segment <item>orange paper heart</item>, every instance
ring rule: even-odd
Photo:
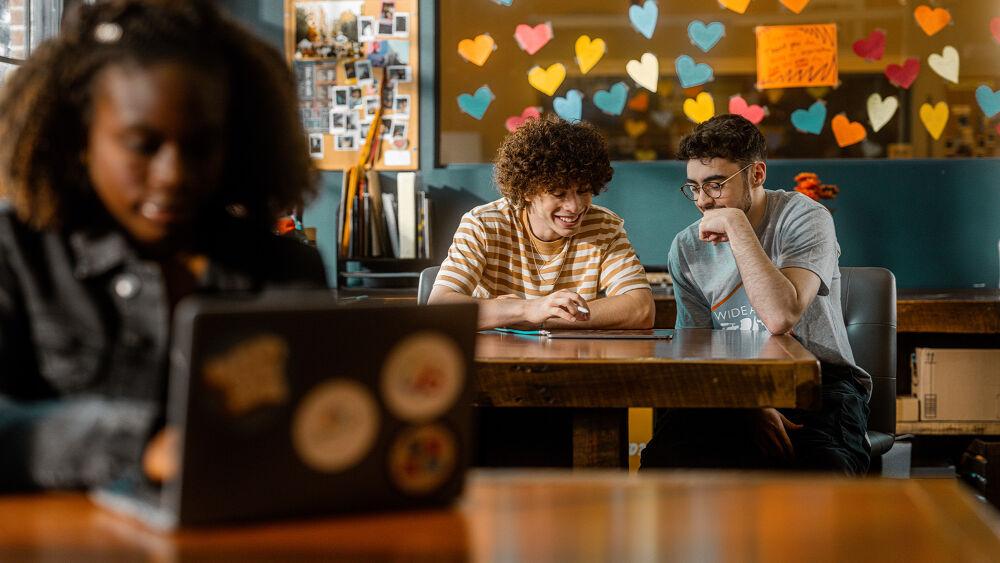
[[[845,147],[858,143],[866,138],[866,131],[863,125],[857,122],[852,122],[843,114],[839,114],[831,120],[831,126],[835,136],[838,146]]]
[[[931,8],[925,5],[920,5],[913,11],[918,24],[929,37],[942,30],[951,20],[951,14],[947,9],[941,8]]]
[[[649,96],[644,90],[629,100],[628,104],[628,108],[636,111],[643,112],[647,110],[649,105]]]
[[[466,60],[478,66],[483,66],[495,48],[495,43],[491,36],[484,34],[476,36],[473,40],[465,39],[459,42],[458,47],[459,54]]]
[[[802,12],[802,11],[811,0],[780,0],[783,5],[791,11],[797,14]]]
[[[648,129],[648,125],[645,121],[641,121],[629,119],[624,120],[624,127],[627,134],[631,137],[635,138],[643,134]]]
[[[744,14],[751,0],[719,0],[719,2],[723,7],[740,14]]]

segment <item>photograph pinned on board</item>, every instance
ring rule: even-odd
[[[349,108],[349,92],[350,88],[345,86],[332,87],[333,93],[333,106],[336,108]]]
[[[345,58],[357,58],[363,49],[358,37],[358,19],[361,15],[364,0],[295,0],[295,23],[294,33],[295,47],[294,58],[298,60]]]
[[[355,65],[355,61],[349,61],[344,63],[345,84],[355,84],[357,75]]]
[[[410,95],[395,95],[392,108],[397,115],[409,115],[410,99]]]
[[[360,87],[355,86],[351,86],[349,89],[348,105],[349,109],[356,109],[362,106],[363,100],[362,91]]]
[[[372,84],[373,80],[372,66],[370,62],[366,60],[359,60],[354,63],[355,70],[357,81],[358,83],[363,85],[368,84]]]
[[[345,132],[348,112],[344,111],[339,111],[333,108],[330,112],[330,125],[329,130],[331,134],[337,134]]]
[[[381,4],[380,15],[380,19],[385,20],[392,20],[395,13],[395,0],[383,0]]]
[[[386,68],[387,80],[398,83],[408,83],[412,81],[411,70],[410,66],[388,66]]]
[[[379,103],[379,100],[377,96],[366,96],[364,99],[364,110],[365,122],[369,122],[373,119],[377,112]]]
[[[335,147],[337,151],[351,151],[356,150],[357,142],[357,137],[353,134],[344,134],[335,136]]]
[[[297,90],[300,100],[311,100],[314,96],[315,74],[315,64],[310,62],[302,62],[296,61],[294,64],[294,76],[296,80]]]
[[[367,44],[367,57],[373,67],[382,67],[404,65],[409,65],[410,42],[408,40],[392,39],[384,39]]]
[[[362,141],[366,140],[369,134],[370,128],[373,123],[369,122],[367,123],[362,123],[359,132],[359,136]]]
[[[356,112],[347,112],[345,116],[345,122],[344,133],[356,134],[360,128],[360,121],[358,116]]]
[[[376,36],[375,19],[371,16],[360,16],[358,19],[358,42],[366,43],[374,41]]]
[[[391,81],[386,83],[384,90],[382,88],[382,94],[381,105],[387,109],[392,107],[395,95],[396,89]]]
[[[377,36],[392,36],[394,32],[394,19],[390,19],[386,20],[379,20],[377,27]]]
[[[328,85],[336,84],[337,80],[337,71],[335,63],[315,63],[315,78],[317,83],[325,83]]]
[[[407,134],[408,126],[408,122],[401,120],[394,120],[391,131],[390,142],[393,147],[397,149],[405,149],[408,144]]]
[[[405,37],[409,36],[409,13],[396,13],[394,17],[394,24],[393,35],[399,37]]]
[[[308,137],[309,154],[311,158],[318,159],[324,158],[324,135],[321,133],[310,133]]]
[[[391,117],[387,117],[383,116],[381,119],[381,133],[383,138],[388,139],[391,137],[391,132],[393,124],[393,120]]]

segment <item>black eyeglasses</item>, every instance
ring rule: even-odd
[[[752,162],[729,177],[719,182],[714,181],[706,182],[700,186],[693,183],[686,183],[680,187],[681,193],[687,198],[692,201],[696,201],[700,196],[702,190],[705,190],[711,198],[715,199],[721,197],[724,185],[729,181],[751,166],[756,163]]]

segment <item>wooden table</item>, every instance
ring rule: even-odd
[[[435,511],[337,517],[160,534],[91,505],[81,493],[61,493],[0,497],[0,561],[325,561],[335,560],[524,561],[672,561],[949,562],[995,562],[1000,551],[1000,521],[992,508],[977,502],[954,480],[891,481],[728,473],[668,473],[627,476],[617,472],[477,472],[472,474],[465,496],[454,508]]]
[[[820,395],[819,362],[792,337],[755,332],[684,329],[676,331],[673,340],[647,340],[551,339],[486,332],[477,335],[475,405],[483,407],[538,407],[573,408],[573,463],[575,467],[627,467],[627,409],[631,407],[716,407],[727,408],[776,407],[817,408]]]

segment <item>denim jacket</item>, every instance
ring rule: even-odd
[[[163,274],[157,262],[143,259],[119,229],[111,227],[39,232],[21,223],[10,209],[0,206],[0,491],[35,487],[60,488],[96,485],[135,465],[163,409],[168,369],[170,306]],[[199,237],[200,249],[209,259],[208,269],[198,284],[198,292],[259,292],[273,289],[326,288],[325,271],[317,251],[296,241],[253,230],[232,219]]]

